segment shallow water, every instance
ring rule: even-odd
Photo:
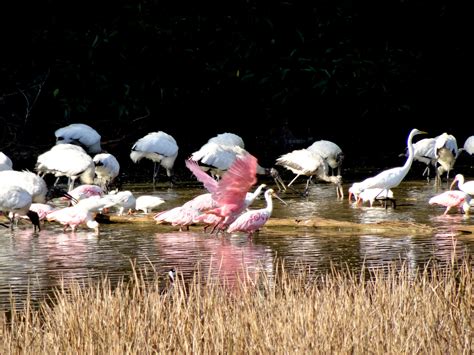
[[[0,229],[0,304],[2,308],[9,307],[10,292],[20,303],[29,291],[31,299],[41,299],[64,279],[80,280],[93,279],[106,274],[112,281],[131,275],[132,264],[139,266],[148,266],[164,277],[171,267],[175,267],[179,274],[189,281],[198,267],[204,276],[233,283],[242,278],[250,276],[263,268],[270,276],[274,273],[276,260],[284,260],[286,266],[295,269],[304,266],[322,272],[330,268],[332,263],[349,266],[356,271],[364,265],[371,267],[387,266],[394,262],[405,262],[412,271],[433,259],[444,264],[468,254],[474,254],[474,238],[472,234],[459,235],[455,230],[458,225],[473,225],[473,216],[467,216],[455,211],[443,217],[444,207],[427,205],[429,198],[447,188],[446,182],[440,190],[425,181],[406,181],[393,191],[398,203],[396,210],[390,207],[386,209],[377,204],[373,207],[355,206],[347,200],[348,185],[344,186],[345,198],[338,201],[334,186],[322,183],[312,184],[308,197],[303,197],[296,191],[302,191],[304,184],[295,185],[295,191],[289,191],[280,195],[288,205],[274,201],[273,218],[285,217],[304,218],[313,216],[360,223],[371,223],[381,221],[408,221],[426,224],[437,228],[433,235],[374,235],[353,235],[343,230],[339,233],[312,228],[297,230],[266,228],[251,239],[240,233],[224,236],[209,235],[199,227],[193,227],[188,232],[179,232],[177,228],[159,226],[152,223],[132,223],[102,224],[100,236],[84,227],[75,232],[64,232],[58,224],[46,223],[40,233],[33,233],[31,225],[25,222],[12,232],[8,229]],[[122,187],[132,191],[137,196],[144,194],[155,194],[168,201],[157,210],[167,209],[178,205],[205,191],[197,184],[188,184],[172,188],[164,187],[153,188],[149,185],[131,185]],[[252,207],[259,208],[264,205],[264,200],[259,198]]]

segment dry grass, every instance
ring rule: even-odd
[[[106,278],[96,284],[82,285],[75,283],[65,285],[58,291],[54,301],[45,302],[35,309],[29,301],[22,310],[14,310],[10,316],[0,313],[0,354],[56,354],[193,353],[259,354],[264,353],[373,353],[405,354],[422,353],[438,354],[455,353],[472,353],[474,340],[473,305],[473,271],[470,262],[465,260],[460,265],[445,267],[433,265],[415,275],[405,267],[365,271],[371,274],[369,278],[358,276],[351,272],[334,271],[326,275],[317,276],[306,270],[292,276],[280,265],[277,279],[269,279],[263,272],[255,282],[243,282],[236,291],[214,283],[203,284],[197,274],[195,281],[185,285],[181,280],[169,288],[164,288],[162,280],[145,281],[149,276],[139,272],[132,281],[112,287]]]

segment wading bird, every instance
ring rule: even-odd
[[[86,124],[79,123],[76,123],[60,128],[55,131],[56,140],[56,144],[74,144],[83,147],[88,153],[92,154],[96,154],[101,152],[102,150],[100,141],[101,137],[99,133],[94,129]]]
[[[157,179],[160,165],[166,169],[166,173],[171,182],[173,182],[174,175],[173,174],[173,167],[178,154],[179,149],[175,139],[170,135],[161,131],[156,132],[152,132],[141,138],[133,145],[130,155],[131,160],[135,163],[138,163],[143,157],[152,161],[154,165],[153,178],[153,184],[154,186]]]
[[[112,154],[108,153],[101,153],[93,156],[93,161],[95,165],[95,172],[96,176],[95,181],[98,185],[102,187],[104,191],[108,191],[110,186],[113,181],[118,175],[120,170],[120,166],[118,160]]]
[[[297,178],[302,175],[308,177],[304,193],[305,197],[308,193],[309,185],[313,176],[314,176],[321,180],[335,184],[337,197],[343,198],[342,179],[341,175],[335,176],[329,176],[328,173],[329,169],[327,164],[323,157],[316,153],[307,149],[301,149],[299,150],[295,150],[289,153],[282,155],[276,160],[276,164],[282,166],[291,171],[296,175],[288,185],[289,188]]]
[[[335,143],[327,140],[319,140],[310,145],[307,149],[310,151],[317,153],[323,158],[331,169],[331,174],[334,175],[334,170],[337,169],[337,175],[341,175],[342,163],[344,159],[344,155],[341,148]]]
[[[239,232],[237,231],[248,233],[248,237],[252,237],[254,233],[260,229],[268,221],[271,216],[273,210],[273,206],[272,197],[274,194],[274,189],[268,189],[264,194],[266,202],[266,207],[262,209],[252,210],[243,213],[239,216],[231,223],[227,229],[227,233]]]
[[[12,170],[13,168],[13,164],[10,158],[2,152],[0,152],[0,171],[7,170]]]
[[[451,191],[456,184],[456,182],[459,189],[460,190],[472,196],[474,196],[474,180],[465,182],[464,176],[461,174],[457,174],[450,187]]]
[[[470,205],[472,199],[470,195],[462,191],[456,190],[449,190],[430,198],[429,203],[431,205],[435,204],[440,205],[446,207],[444,214],[445,216],[451,208],[455,207],[459,208],[460,211],[464,211],[464,213],[468,214],[471,206]]]
[[[192,153],[190,159],[198,163],[201,169],[210,173],[212,177],[219,179],[231,166],[237,158],[249,154],[246,150],[239,146],[235,145],[226,145],[213,142],[208,142],[199,149],[199,150]],[[279,190],[285,190],[286,188],[278,172],[275,168],[265,168],[257,164],[256,170],[256,174],[260,175],[269,176],[273,178],[276,185]]]
[[[386,191],[385,193],[388,193],[388,190],[399,185],[404,178],[407,174],[412,164],[414,157],[414,150],[412,142],[414,136],[421,134],[426,134],[426,132],[420,130],[416,129],[412,129],[407,139],[408,153],[408,157],[404,165],[400,167],[397,167],[386,170],[373,177],[368,178],[361,182],[356,185],[354,189],[354,193],[360,193],[366,189],[373,188],[379,188]]]
[[[32,195],[26,190],[19,186],[15,186],[1,185],[0,190],[0,209],[8,218],[10,222],[9,227],[13,230],[15,223],[16,225],[17,216],[22,215],[26,215],[31,221],[34,227],[34,232],[41,230],[38,214],[30,209],[32,202]],[[2,225],[6,227],[3,223]]]

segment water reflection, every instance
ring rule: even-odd
[[[382,221],[406,221],[426,224],[437,229],[433,235],[396,234],[397,236],[369,234],[361,236],[343,230],[329,233],[323,229],[302,229],[296,236],[293,229],[264,229],[251,240],[239,233],[228,236],[211,236],[202,232],[202,228],[194,227],[188,232],[178,232],[177,228],[158,226],[152,223],[134,224],[105,224],[101,226],[101,234],[97,236],[85,228],[65,233],[59,225],[47,222],[40,233],[33,234],[30,223],[22,223],[16,230],[0,229],[0,308],[8,307],[10,291],[21,302],[29,291],[33,299],[39,299],[61,283],[62,278],[77,280],[95,279],[106,274],[113,281],[131,274],[132,265],[153,267],[157,275],[164,278],[168,269],[173,266],[188,281],[199,267],[203,279],[210,278],[233,285],[240,279],[253,278],[263,269],[271,276],[275,273],[275,260],[283,260],[291,272],[296,272],[299,266],[306,265],[317,271],[326,272],[332,264],[348,266],[356,270],[365,265],[372,267],[386,266],[394,262],[405,262],[413,272],[430,260],[448,263],[474,253],[474,240],[471,233],[461,237],[457,230],[459,226],[472,226],[474,217],[456,213],[442,214],[444,210],[428,205],[429,198],[439,192],[425,181],[403,183],[394,192],[398,208],[356,206],[347,200],[337,200],[333,185],[323,183],[311,185],[308,197],[304,197],[291,190],[279,195],[289,204],[274,203],[273,218],[309,218],[314,216],[358,223],[374,223]],[[201,186],[156,189],[151,192],[148,185],[123,187],[137,194],[156,194],[167,201],[161,207],[167,209],[181,204],[204,191]],[[258,199],[253,208],[261,208],[265,203],[263,199]],[[304,184],[294,186],[296,190],[304,189]]]

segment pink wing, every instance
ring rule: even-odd
[[[218,186],[216,190],[212,195],[214,199],[221,207],[215,211],[211,212],[223,216],[227,216],[232,213],[238,212],[244,208],[244,203],[246,194],[249,190],[257,181],[256,175],[257,163],[257,159],[252,155],[248,153],[237,157],[232,165],[218,183]]]
[[[216,191],[218,185],[217,181],[212,178],[211,176],[204,172],[194,160],[188,159],[185,162],[185,164],[189,170],[193,173],[198,180],[199,181],[203,183],[205,188],[210,192],[212,193]]]

